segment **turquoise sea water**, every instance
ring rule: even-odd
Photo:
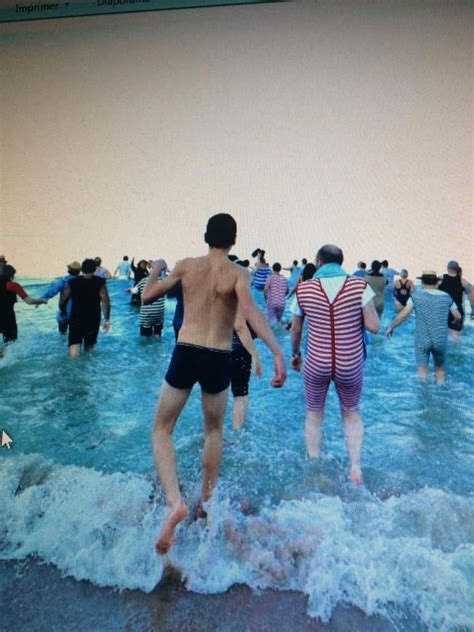
[[[368,614],[384,615],[400,629],[469,629],[474,619],[474,430],[472,409],[473,329],[468,324],[459,344],[449,343],[446,386],[418,383],[414,358],[414,317],[388,340],[376,335],[369,346],[362,409],[366,432],[363,455],[364,488],[356,488],[346,482],[348,462],[335,392],[330,390],[324,430],[324,455],[320,463],[306,460],[303,432],[304,410],[302,376],[290,371],[285,388],[276,391],[268,384],[272,374],[271,356],[263,345],[264,377],[252,380],[248,424],[239,434],[230,429],[230,402],[225,424],[225,449],[218,492],[211,503],[207,526],[191,521],[178,529],[177,543],[166,561],[180,571],[189,591],[218,594],[237,582],[258,589],[296,590],[308,595],[308,613],[327,622],[337,604],[354,605]],[[111,332],[101,336],[95,352],[72,362],[67,357],[67,341],[56,332],[56,299],[37,309],[19,303],[16,308],[21,338],[0,361],[0,426],[15,440],[12,449],[0,451],[0,560],[20,560],[32,556],[58,567],[64,574],[105,586],[152,591],[162,576],[164,560],[154,554],[153,545],[164,515],[164,501],[154,491],[155,475],[149,440],[156,401],[175,340],[171,325],[175,301],[168,301],[163,340],[140,340],[137,313],[124,293],[126,282],[109,282],[113,308]],[[191,503],[199,497],[200,455],[203,443],[199,389],[194,390],[174,432],[182,490]],[[44,280],[22,279],[32,297],[42,293]],[[289,357],[290,335],[279,329],[274,331]],[[392,312],[389,306],[382,322],[387,326]]]

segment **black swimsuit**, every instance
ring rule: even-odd
[[[180,389],[190,389],[198,381],[203,391],[210,394],[216,394],[227,389],[230,383],[231,357],[231,350],[212,349],[207,347],[185,343],[177,343],[173,352],[171,361],[165,379],[170,386]]]
[[[410,297],[411,291],[409,287],[408,288],[409,281],[407,280],[404,285],[400,280],[400,287],[395,287],[393,293],[395,298],[398,302],[404,306],[406,305],[408,300]]]

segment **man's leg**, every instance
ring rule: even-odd
[[[246,420],[249,402],[248,399],[248,395],[243,396],[238,396],[233,398],[233,418],[232,429],[237,430],[241,429],[244,425]]]
[[[189,396],[191,389],[177,389],[165,382],[163,385],[156,413],[153,432],[153,450],[154,458],[161,484],[169,509],[163,525],[155,548],[159,554],[166,554],[173,544],[175,527],[187,516],[188,509],[180,493],[176,467],[175,452],[171,437],[175,424]]]
[[[222,455],[223,431],[223,421],[226,407],[228,392],[228,388],[216,394],[209,394],[202,390],[202,400],[205,428],[205,439],[202,460],[202,490],[200,502],[200,506],[209,498],[217,483],[218,472]]]
[[[354,410],[341,410],[344,424],[346,442],[351,464],[349,476],[349,480],[354,483],[361,484],[363,483],[360,460],[363,436],[363,426],[361,417],[358,411]]]
[[[307,410],[305,422],[305,437],[308,456],[311,458],[320,458],[321,452],[321,443],[322,437],[321,426],[324,414],[324,409],[320,411]]]
[[[436,381],[438,385],[444,384],[445,382],[445,374],[444,367],[442,366],[435,366],[435,371]]]
[[[69,346],[69,357],[72,358],[76,358],[80,356],[81,346],[81,344],[73,344]]]
[[[428,376],[428,367],[426,366],[418,366],[417,369],[418,375],[421,380],[426,381]]]

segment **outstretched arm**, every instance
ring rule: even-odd
[[[274,357],[274,363],[275,375],[271,382],[274,387],[282,387],[286,379],[286,369],[283,354],[264,316],[257,307],[251,294],[246,273],[242,270],[238,275],[235,288],[240,307],[245,318],[250,324],[259,338],[269,347]]]
[[[158,280],[161,272],[167,268],[166,262],[162,259],[154,261],[152,269],[142,293],[141,300],[142,304],[147,305],[152,303],[157,299],[167,294],[168,291],[181,280],[184,270],[184,261],[178,262],[167,278],[163,279],[158,284]]]
[[[395,328],[399,326],[403,322],[404,322],[411,312],[413,308],[413,305],[408,303],[400,312],[394,319],[390,325],[387,329],[385,333],[386,336],[389,337],[391,336]]]

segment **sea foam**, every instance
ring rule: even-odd
[[[165,559],[154,554],[154,543],[166,510],[161,500],[154,497],[152,481],[141,475],[129,473],[105,474],[85,467],[58,465],[36,454],[4,459],[0,471],[0,490],[3,506],[0,522],[0,558],[13,560],[34,556],[78,580],[86,579],[100,586],[151,591],[161,579],[165,563],[178,569],[189,590],[205,593],[223,592],[236,583],[246,584],[254,589],[298,590],[308,595],[308,614],[327,622],[336,604],[356,605],[368,615],[381,614],[400,626],[405,616],[435,630],[467,629],[474,619],[474,496],[463,497],[429,487],[382,499],[364,490],[345,499],[312,492],[306,498],[281,501],[250,513],[221,489],[209,503],[207,522],[189,520],[178,528],[176,545]]]

